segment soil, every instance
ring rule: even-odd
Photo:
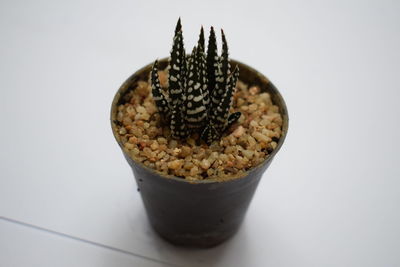
[[[282,132],[282,125],[283,121],[278,106],[272,103],[270,95],[265,92],[260,92],[260,88],[256,86],[250,87],[239,80],[236,86],[231,112],[240,111],[242,114],[237,123],[227,130],[219,141],[215,141],[209,146],[201,141],[198,134],[194,134],[186,140],[178,140],[172,139],[169,128],[163,125],[152,96],[150,83],[146,81],[139,81],[136,88],[129,93],[128,102],[119,106],[117,116],[118,133],[126,151],[130,154],[133,159],[159,172],[165,176],[171,175],[190,180],[199,180],[211,178],[223,180],[233,176],[239,176],[248,170],[262,163],[276,147]],[[159,71],[160,84],[164,88],[168,88],[167,71]]]

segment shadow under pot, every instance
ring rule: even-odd
[[[190,181],[178,177],[164,175],[133,159],[125,149],[118,133],[118,127],[116,118],[119,104],[124,104],[127,100],[123,97],[136,87],[138,81],[147,81],[151,70],[152,64],[147,65],[133,74],[118,90],[113,101],[111,111],[111,122],[113,133],[126,159],[131,167],[139,189],[148,218],[155,231],[163,238],[177,245],[201,247],[211,247],[219,244],[234,235],[240,226],[259,182],[263,174],[270,164],[282,145],[287,134],[289,120],[286,106],[282,97],[274,85],[262,74],[250,67],[235,60],[231,60],[231,66],[238,65],[240,70],[239,80],[251,86],[258,86],[262,92],[268,92],[271,96],[273,103],[279,107],[279,111],[283,119],[282,134],[276,147],[262,163],[248,170],[243,175],[222,180],[213,178],[195,181]],[[164,69],[168,63],[167,58],[159,61],[159,69]]]

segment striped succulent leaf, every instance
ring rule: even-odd
[[[230,128],[233,124],[237,122],[241,115],[241,112],[235,112],[231,114],[230,114],[228,118],[227,124],[224,130],[224,131]]]
[[[219,64],[219,60],[217,46],[215,32],[213,27],[211,27],[210,32],[208,43],[207,53],[206,58],[207,73],[208,83],[208,89],[210,98],[212,94],[215,87],[216,81],[216,76],[217,76],[219,72],[218,68]]]
[[[231,74],[231,69],[228,57],[228,47],[224,32],[221,29],[222,39],[222,49],[221,56],[218,56],[217,46],[215,33],[213,27],[211,27],[208,42],[207,53],[205,53],[205,40],[203,27],[201,28],[198,42],[190,55],[185,55],[181,22],[179,18],[176,28],[168,67],[169,73],[169,80],[168,95],[165,94],[161,88],[158,76],[158,68],[156,60],[151,73],[152,91],[154,99],[159,111],[169,124],[172,137],[178,139],[186,138],[193,133],[199,133],[202,139],[208,144],[219,139],[226,130],[239,119],[242,113],[238,112],[230,114],[229,113],[239,73],[238,66]]]
[[[172,106],[180,105],[182,103],[183,87],[184,83],[186,59],[183,41],[180,19],[179,18],[177,26],[175,30],[175,35],[173,41],[173,45],[169,62],[169,77],[168,75],[169,83],[169,96],[172,102]]]
[[[215,88],[211,97],[212,108],[216,108],[219,104],[225,92],[228,77],[230,73],[230,65],[228,57],[228,48],[225,36],[223,30],[221,30],[222,40],[222,50],[221,55],[219,58],[217,67],[216,72],[217,72],[216,77],[216,81]]]
[[[205,44],[204,31],[203,27],[201,27],[198,43],[197,48],[198,46],[198,50],[202,51],[204,54],[205,50]]]
[[[185,121],[184,115],[182,110],[177,108],[176,108],[172,111],[170,125],[171,133],[172,137],[176,139],[182,139],[187,138],[189,134]]]
[[[211,144],[212,142],[217,140],[221,138],[221,134],[217,131],[213,125],[214,124],[208,124],[203,130],[201,134],[201,139],[205,141],[207,144]]]
[[[221,97],[221,101],[220,101],[211,116],[211,122],[214,124],[217,131],[221,132],[225,130],[228,123],[229,110],[231,106],[234,92],[237,80],[239,73],[239,69],[236,65],[236,67],[233,73],[228,77],[223,96]]]
[[[204,105],[206,109],[207,114],[209,110],[209,104],[210,100],[208,88],[207,66],[206,66],[205,43],[203,27],[201,27],[201,30],[195,55],[196,55],[196,61],[198,77],[198,80],[201,85],[201,89],[203,97],[203,105]],[[208,113],[207,115],[208,118]]]
[[[171,116],[170,109],[169,105],[168,104],[167,98],[161,88],[158,73],[158,63],[157,59],[153,65],[153,67],[151,73],[152,92],[153,98],[157,106],[159,111],[164,119],[169,120]]]
[[[200,69],[202,65],[199,63],[201,51],[199,53],[197,47],[194,47],[193,51],[188,63],[188,69],[186,99],[186,123],[188,127],[194,129],[202,127],[204,123],[207,118],[207,110],[203,103],[204,97],[202,90],[202,83],[201,76],[202,70]]]

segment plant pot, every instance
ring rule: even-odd
[[[203,247],[210,247],[219,244],[233,235],[239,229],[258,184],[264,172],[268,167],[284,142],[288,128],[288,114],[284,100],[273,84],[264,76],[250,67],[235,60],[231,60],[232,67],[238,65],[240,69],[239,79],[249,85],[256,85],[260,87],[262,92],[269,92],[273,103],[278,105],[283,119],[282,133],[277,146],[267,158],[259,165],[247,171],[244,175],[225,180],[208,179],[196,181],[189,181],[178,177],[168,176],[163,176],[157,172],[132,159],[129,154],[124,148],[118,134],[116,122],[117,106],[127,101],[124,96],[131,90],[135,88],[138,81],[148,79],[152,64],[146,66],[135,73],[120,87],[113,100],[111,111],[111,122],[113,133],[127,160],[133,171],[150,223],[159,235],[176,245]],[[159,61],[160,70],[168,65],[167,58]]]

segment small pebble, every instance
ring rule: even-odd
[[[123,127],[121,127],[119,131],[120,136],[121,135],[125,135],[127,132],[125,128]]]
[[[259,93],[260,92],[260,88],[257,86],[251,86],[253,87],[249,88],[249,92],[251,95],[255,95]]]
[[[244,130],[243,126],[240,125],[233,133],[233,136],[238,138],[239,137],[243,135],[245,131],[245,128]]]
[[[150,147],[153,151],[157,150],[159,146],[157,142],[158,141],[154,141],[150,146]]]
[[[201,166],[200,164],[201,168],[202,168],[206,170],[211,166],[210,161],[209,163],[208,159],[203,159],[201,162]]]
[[[267,136],[262,134],[263,133],[257,132],[253,132],[252,135],[256,140],[260,142],[265,142],[267,143],[272,139]]]
[[[254,151],[248,150],[243,150],[241,151],[244,156],[249,159],[251,159],[253,157],[254,153]]]
[[[182,146],[181,150],[179,154],[179,156],[184,158],[190,155],[192,151],[192,149],[190,147],[186,146]]]
[[[194,166],[194,167],[190,169],[190,175],[193,176],[197,175],[199,172],[199,168],[196,166]]]
[[[168,163],[168,168],[175,170],[176,170],[182,167],[183,163],[183,161],[181,160],[175,160]]]

